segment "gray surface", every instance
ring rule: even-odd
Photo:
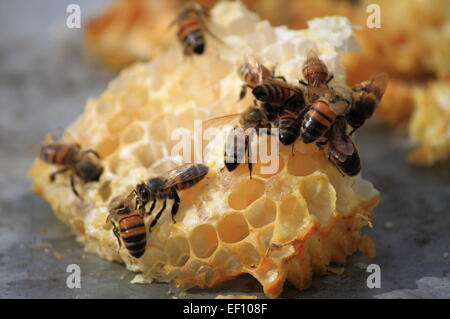
[[[70,1],[29,1],[0,1],[0,173],[0,298],[171,298],[169,291],[178,292],[166,284],[133,285],[128,282],[135,276],[121,265],[104,261],[93,255],[85,253],[66,227],[56,219],[45,202],[28,190],[29,182],[25,175],[45,134],[71,122],[81,113],[86,99],[99,94],[113,75],[82,61],[79,45],[79,32],[65,28],[65,8]],[[374,228],[365,230],[376,242],[378,255],[375,259],[368,261],[357,255],[350,258],[345,273],[340,276],[315,277],[310,290],[299,292],[287,283],[282,298],[366,298],[375,296],[388,297],[449,297],[450,257],[444,258],[444,253],[450,252],[450,162],[430,169],[421,169],[408,166],[404,160],[407,150],[404,137],[372,124],[362,129],[357,140],[362,155],[364,175],[382,192],[381,202],[374,212]],[[247,275],[209,290],[193,289],[185,297],[193,298],[214,297],[218,294],[237,294],[242,293],[262,296],[259,284]],[[380,289],[368,289],[366,285],[367,272],[353,265],[360,261],[380,264],[382,277]],[[72,263],[79,264],[82,272],[81,289],[67,289],[66,284],[66,266]],[[81,6],[84,19],[108,1],[78,1]],[[63,254],[63,259],[53,258],[54,251]],[[427,292],[417,293],[416,281],[420,290],[425,286]],[[403,290],[403,295],[397,292],[386,294],[394,290]],[[40,242],[48,243],[49,247],[41,247]],[[429,280],[422,277],[438,277]],[[391,228],[385,226],[391,222]]]

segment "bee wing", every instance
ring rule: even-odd
[[[189,163],[191,164],[186,164],[178,167],[172,170],[167,173],[167,181],[164,185],[164,189],[168,189],[174,186],[178,183],[179,179],[178,178],[179,176],[184,174],[184,181],[188,182],[192,179],[195,179],[202,176],[199,174],[203,171],[196,169],[190,172],[194,174],[187,174],[186,172],[191,169],[192,165],[203,165],[201,164],[195,164]]]
[[[53,141],[59,141],[64,142],[70,144],[75,144],[80,145],[77,138],[69,132],[69,130],[64,128],[60,126],[58,126],[57,129],[57,134],[52,135]]]
[[[214,118],[207,120],[203,122],[203,127],[204,137],[202,140],[202,144],[204,151],[211,142],[215,140],[218,135],[225,136],[225,132],[222,130],[229,126],[231,131],[232,127],[237,126],[242,115],[240,112],[235,114],[227,115]]]
[[[342,156],[344,161],[346,156],[350,156],[354,153],[355,149],[354,144],[350,137],[343,134],[338,138],[333,139],[333,145],[334,147],[338,152],[341,156],[337,156],[340,161]]]
[[[241,116],[241,113],[236,113],[234,114],[217,117],[203,121],[203,129],[205,130],[209,128],[214,127],[220,128],[229,125],[231,126],[237,124]]]
[[[370,84],[370,87],[376,89],[378,93],[380,98],[382,97],[386,89],[389,78],[387,74],[388,73],[383,72],[374,76]]]
[[[314,49],[310,49],[307,53],[307,55],[306,62],[316,59],[320,59],[318,54],[316,50]]]

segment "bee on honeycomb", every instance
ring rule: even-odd
[[[290,146],[280,146],[277,169],[270,172],[262,170],[269,164],[258,161],[253,167],[253,176],[250,180],[244,164],[230,172],[223,170],[225,142],[220,136],[214,137],[205,150],[202,158],[209,171],[205,179],[180,193],[180,206],[174,224],[169,214],[163,214],[158,222],[146,236],[145,252],[138,259],[131,256],[124,245],[120,248],[111,228],[104,227],[110,201],[129,192],[135,185],[172,169],[174,152],[178,145],[173,133],[176,128],[192,133],[197,122],[228,114],[241,113],[253,101],[250,95],[237,102],[242,83],[237,72],[245,52],[257,54],[269,65],[276,65],[278,73],[292,83],[299,79],[299,69],[308,50],[314,47],[333,74],[335,83],[345,83],[345,75],[335,43],[353,43],[350,23],[345,17],[323,18],[323,27],[318,34],[313,30],[292,30],[282,27],[274,27],[238,2],[220,2],[211,9],[211,23],[216,26],[224,45],[211,40],[205,53],[187,60],[175,38],[168,48],[149,63],[136,64],[124,70],[98,98],[88,100],[84,113],[67,129],[86,149],[94,149],[100,154],[104,170],[98,182],[84,184],[80,190],[84,200],[78,199],[62,180],[49,183],[48,176],[54,168],[39,159],[35,160],[29,173],[33,181],[32,190],[48,201],[58,218],[69,226],[87,251],[107,259],[124,263],[128,269],[139,273],[133,282],[164,281],[188,288],[193,286],[210,287],[245,273],[250,274],[261,284],[267,297],[279,297],[286,279],[299,289],[310,287],[313,274],[328,274],[330,263],[344,265],[348,256],[360,249],[368,258],[375,255],[374,243],[359,230],[370,223],[372,209],[378,204],[380,193],[360,175],[351,177],[342,175],[315,144],[303,144],[299,138],[294,145],[294,156]],[[156,203],[155,211],[160,210],[162,203]],[[195,159],[195,149],[189,158]]]

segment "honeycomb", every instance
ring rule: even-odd
[[[409,160],[415,164],[423,166],[429,166],[450,157],[450,77],[431,82],[426,88],[418,88],[414,90],[414,99],[416,107],[411,119],[409,126],[409,131],[412,142],[420,145],[409,155]]]
[[[279,297],[286,279],[299,289],[309,288],[313,274],[333,273],[333,264],[344,265],[348,256],[359,250],[367,257],[375,256],[375,248],[371,239],[360,233],[360,228],[371,224],[371,211],[379,201],[379,192],[360,176],[352,177],[342,176],[315,145],[306,145],[299,141],[292,148],[280,145],[279,167],[271,172],[264,170],[270,163],[256,162],[251,180],[246,165],[240,165],[232,174],[223,169],[225,139],[217,133],[207,145],[202,159],[210,169],[208,175],[193,187],[179,192],[181,205],[174,224],[166,211],[148,236],[146,251],[140,259],[131,258],[123,246],[120,250],[110,226],[105,224],[109,203],[113,198],[127,194],[138,183],[162,174],[180,164],[180,153],[174,152],[179,142],[174,132],[191,132],[203,120],[240,112],[253,103],[249,93],[242,101],[237,102],[242,83],[237,71],[247,53],[259,56],[267,67],[276,66],[276,73],[295,83],[301,76],[301,67],[309,50],[315,48],[335,76],[331,85],[345,82],[344,69],[340,61],[341,50],[351,48],[353,41],[350,22],[344,17],[329,17],[312,20],[309,29],[295,31],[282,27],[273,27],[239,2],[220,2],[211,11],[210,29],[224,41],[224,45],[208,37],[207,51],[202,55],[186,58],[174,34],[169,48],[147,63],[138,63],[122,71],[98,98],[88,100],[84,113],[66,130],[85,147],[97,150],[103,158],[104,172],[99,181],[78,187],[84,201],[76,198],[68,185],[68,178],[59,177],[55,183],[49,183],[48,176],[55,168],[36,158],[28,174],[33,178],[32,190],[49,202],[57,217],[71,228],[87,251],[106,259],[125,263],[128,269],[138,273],[132,283],[171,282],[186,289],[194,286],[209,287],[247,272],[259,282],[268,297]],[[187,159],[195,160],[198,155],[197,140],[193,140],[192,152]],[[146,218],[147,226],[154,216]]]

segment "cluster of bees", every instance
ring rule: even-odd
[[[247,154],[250,177],[252,168],[250,152],[253,135],[245,133],[249,128],[256,129],[249,132],[259,132],[258,128],[270,133],[270,128],[278,128],[278,136],[281,144],[294,146],[295,141],[300,137],[305,144],[315,142],[318,147],[326,152],[329,160],[344,175],[355,176],[361,169],[359,153],[350,136],[372,116],[383,95],[387,85],[388,78],[386,73],[377,74],[373,79],[358,84],[351,88],[344,85],[337,85],[332,87],[328,84],[334,76],[329,74],[326,64],[318,56],[314,50],[310,50],[303,66],[302,71],[305,81],[300,80],[298,85],[290,84],[282,77],[276,77],[274,73],[258,61],[255,57],[248,55],[246,61],[239,69],[240,76],[244,82],[240,95],[240,100],[244,97],[248,88],[252,90],[254,105],[250,106],[242,114],[235,114],[214,119],[208,121],[231,121],[239,117],[239,125],[234,128],[228,136],[225,154],[225,165],[228,171],[232,171],[242,162],[243,157]],[[352,128],[348,133],[348,126]]]
[[[150,224],[149,231],[158,221],[167,205],[167,200],[173,200],[171,211],[173,223],[181,202],[177,191],[189,188],[196,184],[206,176],[209,170],[208,166],[201,164],[187,164],[168,172],[166,177],[154,177],[136,185],[128,196],[114,198],[108,206],[109,214],[105,223],[113,225],[112,230],[118,241],[120,250],[122,240],[131,256],[138,258],[145,252],[146,240],[146,231],[143,218],[153,213],[158,200],[163,201],[162,207]],[[70,172],[69,179],[73,193],[81,200],[82,199],[75,187],[75,177],[85,183],[98,181],[103,171],[99,154],[91,149],[83,151],[79,144],[66,144],[58,142],[42,145],[40,156],[42,161],[62,167],[49,175],[50,183],[54,181],[57,175],[66,172]],[[146,206],[151,202],[150,208],[146,212]]]
[[[326,65],[314,51],[310,51],[302,69],[304,80],[295,85],[278,76],[258,61],[255,57],[248,55],[246,61],[239,69],[239,74],[244,83],[239,96],[240,101],[244,98],[248,89],[252,90],[254,104],[242,113],[230,115],[208,120],[209,125],[238,120],[239,124],[232,129],[226,139],[224,162],[228,172],[237,168],[247,153],[249,173],[251,179],[252,165],[250,152],[253,135],[245,133],[247,129],[253,128],[257,135],[260,128],[270,133],[271,128],[278,128],[278,139],[284,145],[293,145],[300,136],[305,144],[315,142],[318,147],[326,152],[328,158],[342,174],[353,176],[357,174],[361,168],[358,151],[350,136],[373,114],[383,95],[387,84],[387,75],[383,73],[376,75],[372,80],[363,82],[351,88],[342,85],[331,87],[329,83],[333,77],[329,73]],[[145,217],[152,214],[158,201],[162,201],[162,206],[150,224],[149,231],[156,225],[167,205],[167,200],[173,201],[171,212],[173,223],[181,202],[177,192],[191,187],[200,181],[207,175],[209,168],[202,164],[188,164],[167,172],[167,177],[154,177],[136,185],[126,197],[117,197],[110,202],[106,224],[110,224],[120,247],[123,242],[130,255],[136,258],[141,257],[145,251],[146,237]],[[50,175],[50,182],[54,181],[57,175],[68,172],[72,191],[78,198],[82,199],[75,186],[75,177],[85,183],[98,181],[103,171],[100,155],[93,149],[83,150],[81,145],[53,142],[42,146],[40,156],[43,161],[61,167]],[[204,7],[195,3],[190,3],[171,24],[178,23],[178,37],[182,44],[185,55],[202,54],[205,49],[205,31],[214,36],[206,27],[204,19],[208,14]],[[348,125],[353,129],[348,133]]]

